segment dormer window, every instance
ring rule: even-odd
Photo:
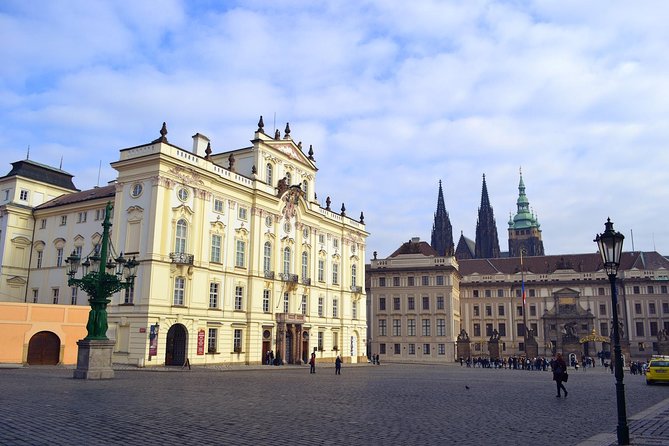
[[[27,201],[29,196],[29,192],[30,191],[24,189],[20,190],[20,200],[23,201]]]

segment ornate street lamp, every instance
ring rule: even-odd
[[[111,351],[113,347],[106,335],[108,327],[106,307],[111,302],[109,297],[122,289],[128,289],[133,286],[137,267],[139,263],[134,258],[127,260],[121,255],[115,259],[109,236],[109,231],[111,226],[110,217],[113,207],[110,201],[106,206],[100,251],[95,251],[82,262],[80,257],[74,252],[66,259],[68,280],[68,285],[82,289],[89,297],[89,303],[91,307],[87,324],[87,337],[78,342],[79,348],[77,369],[74,378],[92,379],[109,378],[113,376],[111,368]],[[109,354],[108,365],[104,373],[100,371],[100,361],[107,362],[107,353]],[[81,267],[82,278],[75,277]],[[103,353],[93,353],[99,350]]]
[[[614,353],[616,388],[618,421],[617,432],[618,445],[628,445],[630,441],[626,413],[625,396],[623,380],[623,360],[621,350],[620,341],[617,294],[616,279],[617,272],[620,262],[624,237],[621,233],[617,232],[613,229],[613,224],[609,218],[605,224],[605,232],[597,235],[595,241],[598,245],[606,273],[608,275],[611,286],[611,293],[613,312],[613,331]]]

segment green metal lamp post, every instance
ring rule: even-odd
[[[133,258],[127,261],[121,254],[118,258],[113,258],[113,249],[109,240],[110,222],[110,217],[113,206],[109,201],[106,206],[102,237],[100,250],[87,257],[85,261],[81,263],[81,258],[74,252],[65,260],[69,267],[67,272],[69,286],[80,288],[89,296],[89,303],[91,307],[87,324],[87,336],[79,342],[78,364],[75,378],[98,379],[114,376],[111,367],[111,346],[107,334],[108,325],[107,318],[107,306],[111,301],[110,296],[123,289],[128,289],[133,286],[137,267],[139,263]],[[81,266],[82,278],[74,278]],[[97,349],[105,352],[96,354]],[[99,371],[104,368],[107,373]],[[105,359],[108,352],[109,360]],[[110,364],[99,365],[106,362]]]
[[[616,281],[617,271],[620,264],[624,236],[613,229],[613,224],[609,218],[605,224],[605,232],[597,235],[594,241],[597,242],[605,269],[611,285],[611,290],[613,313],[613,333],[615,368],[616,389],[618,421],[617,430],[617,439],[619,445],[630,445],[629,431],[626,414],[625,394],[623,380],[623,360],[621,351],[617,302],[617,292]]]

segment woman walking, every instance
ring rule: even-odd
[[[568,393],[563,383],[567,370],[566,362],[564,360],[561,354],[562,353],[558,353],[556,359],[553,364],[553,380],[556,381],[557,391],[556,397],[561,398],[561,388],[564,392],[565,399],[567,397]]]

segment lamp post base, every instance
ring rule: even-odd
[[[115,341],[111,340],[88,340],[84,339],[77,342],[78,350],[77,367],[73,375],[73,379],[87,379],[91,380],[110,379],[114,378],[114,372],[112,368],[112,354]]]

